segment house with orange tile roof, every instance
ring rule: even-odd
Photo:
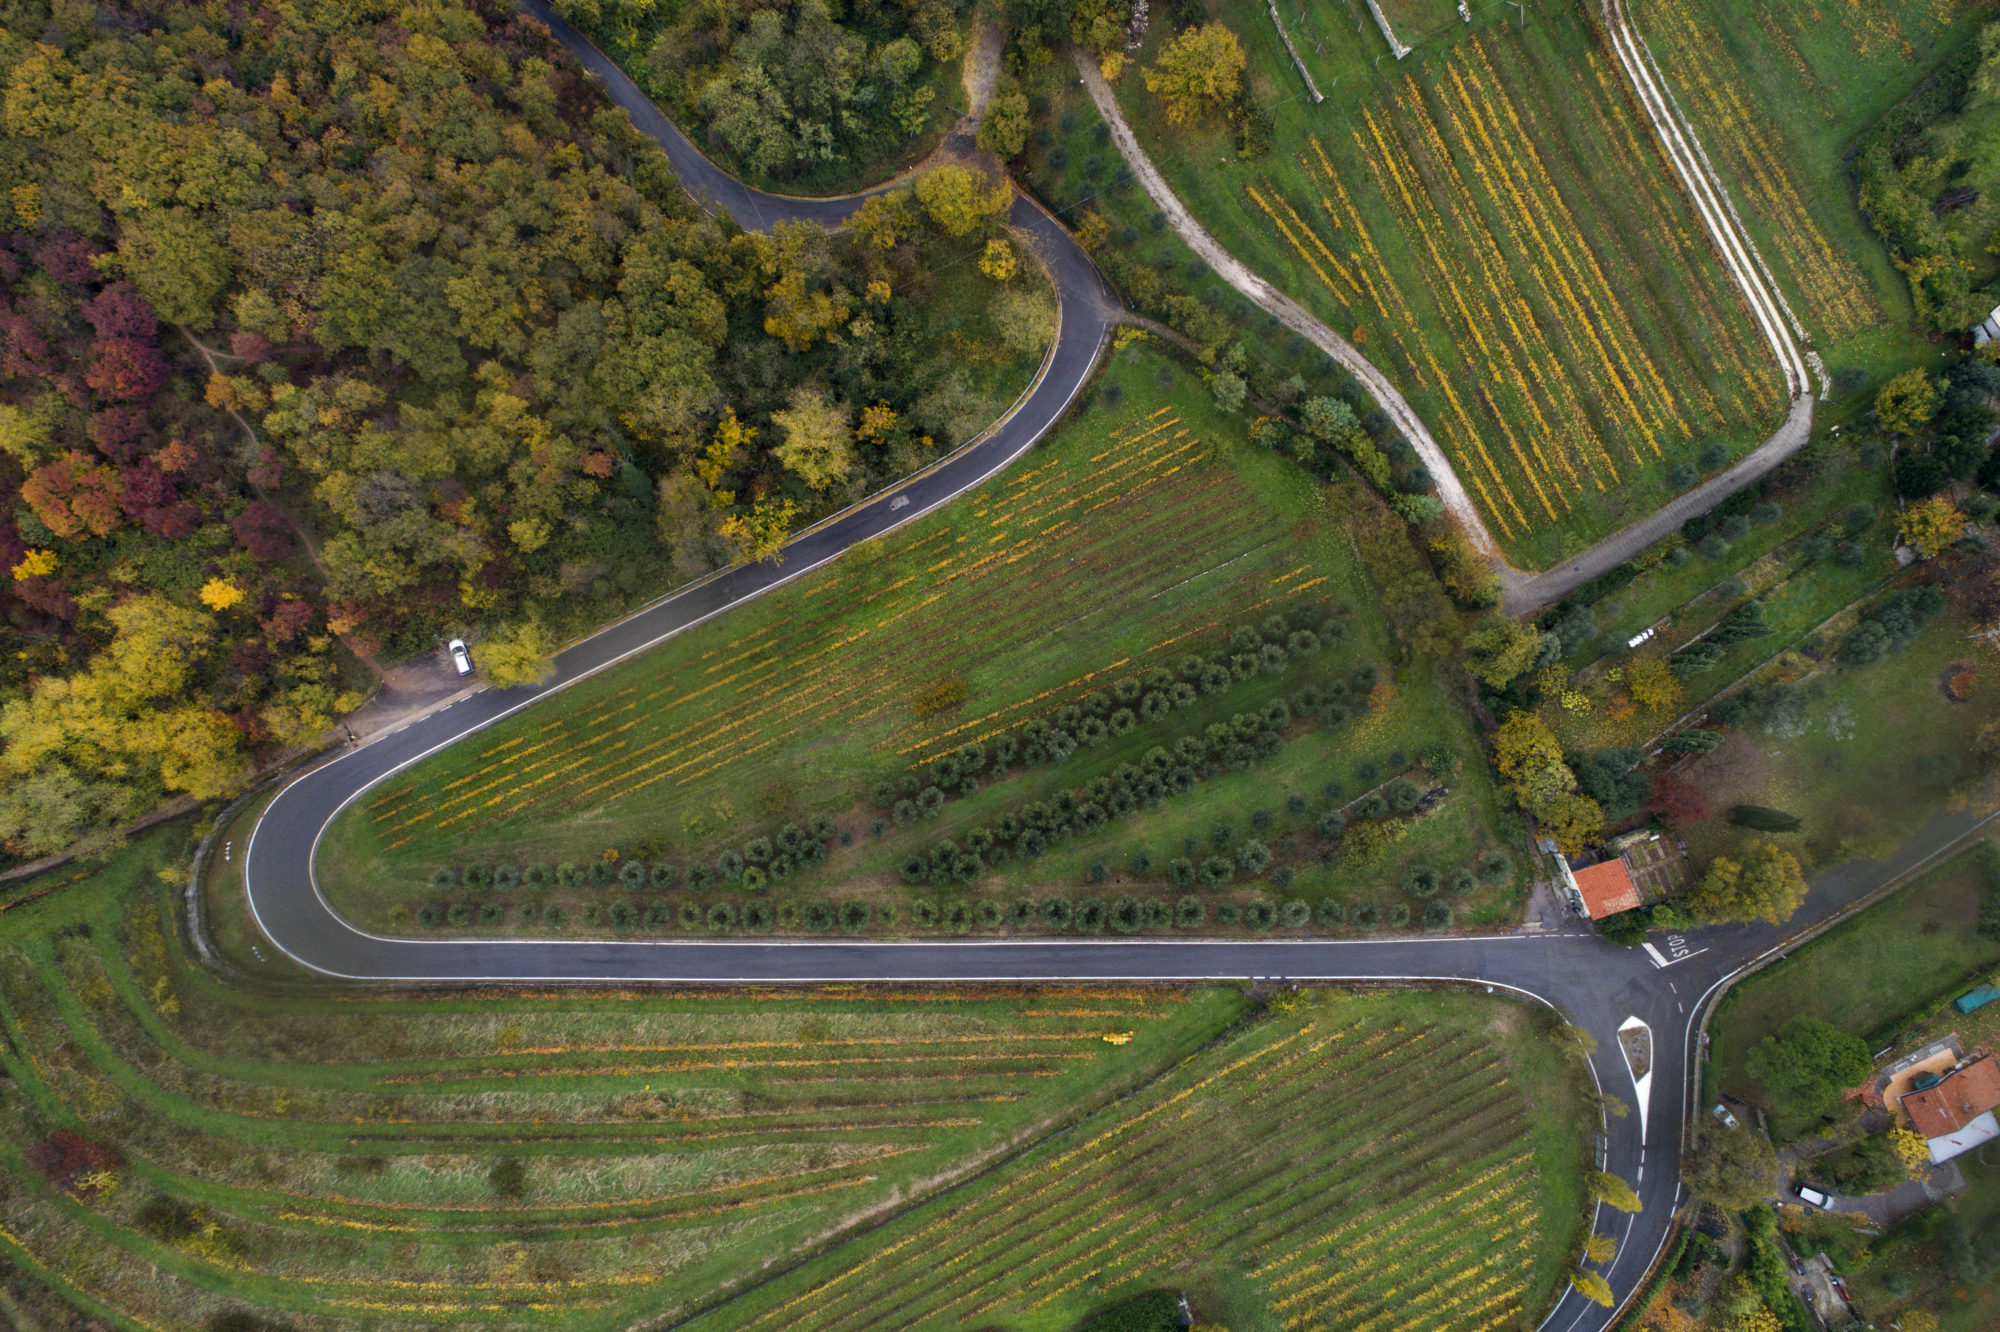
[[[1920,1076],[1899,1099],[1900,1108],[1907,1115],[1913,1129],[1926,1139],[1934,1163],[1941,1163],[1982,1144],[2000,1138],[2000,1121],[1994,1112],[2000,1108],[2000,1064],[1983,1052],[1963,1061],[1941,1076]]]

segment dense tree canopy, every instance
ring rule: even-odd
[[[871,208],[877,225],[838,238],[809,225],[750,235],[692,204],[655,147],[598,97],[543,29],[503,0],[365,1],[268,8],[109,0],[90,10],[25,2],[0,33],[0,401],[0,583],[8,640],[0,665],[0,839],[17,853],[47,851],[172,793],[226,790],[260,746],[308,741],[356,700],[361,658],[433,647],[444,633],[527,623],[545,606],[577,627],[611,599],[771,552],[796,520],[921,463],[980,426],[961,363],[982,346],[964,331],[948,356],[920,299],[938,246],[963,251],[906,196]],[[143,677],[144,696],[112,668],[137,626],[193,614],[171,673]],[[825,11],[801,9],[783,23],[820,24]],[[984,311],[949,310],[955,330]]]

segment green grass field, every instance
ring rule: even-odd
[[[1734,987],[1713,1020],[1712,1077],[1721,1092],[1754,1102],[1763,1100],[1757,1084],[1745,1072],[1744,1061],[1752,1047],[1796,1016],[1819,1017],[1847,1031],[1870,1035],[1913,1016],[1930,1014],[1959,992],[1959,978],[2000,964],[2000,944],[1980,938],[1974,929],[1978,909],[1990,887],[1983,858],[1994,853],[1982,845],[1921,876],[1883,902]]]
[[[1344,1221],[1398,1234],[1400,1247],[1347,1272],[1371,1300],[1398,1285],[1397,1257],[1440,1252],[1502,1306],[1530,1315],[1549,1299],[1580,1222],[1584,1100],[1533,1010],[1476,995],[1324,996],[1263,1019],[1238,990],[1089,986],[946,991],[859,987],[703,991],[386,993],[234,989],[188,963],[170,917],[190,843],[184,822],[142,836],[96,872],[60,871],[11,889],[0,908],[0,1256],[11,1266],[9,1315],[67,1327],[64,1304],[110,1328],[619,1328],[718,1309],[703,1326],[750,1326],[762,1286],[802,1258],[848,1263],[886,1243],[881,1223],[924,1225],[1102,1132],[1133,1146],[1177,1121],[1238,1123],[1230,1135],[1197,1138],[1232,1189],[1177,1217],[1224,1245],[1248,1219],[1299,1246],[1332,1230],[1331,1218],[1303,1223],[1337,1189]],[[1091,1188],[1044,1187],[1045,1209],[1096,1205],[1105,1186],[1154,1189],[1158,1156],[1093,1150]],[[1359,1134],[1381,1079],[1392,1079],[1412,1133]],[[1470,1235],[1441,1227],[1450,1193],[1476,1180],[1486,1211]],[[928,1196],[996,1165],[971,1190]],[[1081,1283],[1056,1308],[1092,1298]]]
[[[1274,148],[1257,162],[1239,160],[1221,123],[1168,132],[1158,105],[1135,76],[1120,85],[1124,111],[1180,197],[1230,251],[1308,305],[1380,363],[1430,424],[1512,560],[1539,568],[1642,515],[1688,483],[1709,446],[1734,457],[1775,424],[1783,402],[1780,375],[1579,9],[1537,10],[1524,30],[1510,8],[1443,25],[1405,61],[1376,61],[1380,36],[1351,31],[1360,8],[1280,11],[1328,101],[1310,103],[1263,6],[1238,0],[1215,11],[1244,39],[1255,96],[1274,111]],[[1157,24],[1141,58],[1149,61],[1167,29]]]
[[[1733,196],[1754,240],[1832,370],[1852,369],[1878,380],[1933,352],[1912,333],[1908,289],[1855,205],[1845,158],[1856,138],[1925,78],[1953,44],[1967,40],[1993,8],[1982,0],[1806,0],[1775,7],[1752,0],[1646,0],[1630,10]]]
[[[1813,865],[1884,854],[1946,802],[1993,798],[1979,736],[2000,714],[2000,698],[1990,686],[1986,652],[1966,638],[1976,627],[1960,615],[1947,611],[1905,649],[1870,667],[1824,669],[1796,652],[1787,654],[1757,677],[1759,682],[1802,681],[1807,695],[1802,734],[1772,734],[1759,724],[1737,729],[1715,752],[1687,763],[1681,774],[1705,789],[1719,814],[1738,803],[1762,804],[1797,814],[1805,821],[1800,831],[1778,835]],[[1750,834],[1718,817],[1683,832],[1695,860],[1728,851]],[[1980,678],[1967,699],[1955,701],[1945,691],[1947,678],[1966,668]],[[1839,620],[1825,636],[1836,642],[1848,623]]]
[[[1187,838],[1212,839],[1219,821],[1230,824],[1229,856],[1254,835],[1273,851],[1265,882],[1236,879],[1229,905],[1265,893],[1352,897],[1392,889],[1415,858],[1450,874],[1490,846],[1491,793],[1468,724],[1424,665],[1389,670],[1390,647],[1329,496],[1287,461],[1244,444],[1242,421],[1218,415],[1204,387],[1142,344],[1117,354],[1093,406],[986,490],[472,738],[392,781],[349,809],[328,836],[320,876],[343,909],[361,920],[405,929],[438,869],[466,863],[587,866],[615,848],[623,859],[691,866],[788,821],[832,820],[827,863],[771,885],[774,902],[820,900],[837,884],[846,900],[900,907],[897,925],[923,925],[918,893],[898,879],[903,859],[1068,788],[1080,798],[1152,749],[1317,687],[1347,689],[1354,717],[1329,727],[1294,718],[1263,765],[1130,810],[1112,829],[1057,846],[1047,858],[981,866],[976,896],[1005,899],[1027,889],[1082,887],[1091,864],[1105,861],[1104,890],[1173,891],[1165,872]],[[1045,768],[1017,765],[913,827],[893,826],[867,794],[876,781],[929,777],[928,760],[998,735],[1197,652],[1225,651],[1231,631],[1304,606],[1331,610],[1339,641],[1272,674],[1258,674]],[[1462,764],[1450,795],[1427,816],[1405,820],[1375,852],[1322,857],[1315,820],[1427,761],[1443,774]],[[544,885],[544,894],[484,899],[504,909],[486,928],[522,926],[519,904],[553,900],[586,925],[569,884]],[[633,928],[707,928],[709,903],[693,890]],[[1503,918],[1519,891],[1508,875],[1460,905],[1477,921]],[[1148,874],[1130,871],[1134,850],[1152,856]]]

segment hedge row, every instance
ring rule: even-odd
[[[1259,897],[1245,904],[1221,903],[1212,910],[1202,899],[1188,894],[1175,901],[1126,895],[1107,901],[1093,897],[939,902],[922,898],[908,906],[908,924],[917,929],[959,933],[1003,927],[1095,934],[1201,928],[1210,923],[1262,931],[1278,927],[1303,930],[1314,922],[1371,932],[1385,923],[1399,929],[1412,923],[1409,904],[1395,903],[1386,915],[1373,902],[1351,909],[1331,898],[1315,907],[1300,898],[1279,903]],[[898,906],[855,901],[770,904],[759,899],[711,901],[657,899],[647,902],[584,903],[574,914],[581,927],[684,933],[762,933],[774,929],[824,934],[837,929],[849,934],[895,929],[904,918]],[[416,913],[417,924],[427,929],[485,927],[514,923],[558,929],[569,927],[573,914],[565,904],[522,903],[514,907],[489,899],[483,901],[425,902]],[[1421,923],[1432,931],[1450,926],[1453,909],[1443,901],[1426,903]]]
[[[722,852],[712,865],[700,861],[686,868],[669,861],[620,860],[613,855],[582,865],[567,861],[553,867],[473,864],[464,867],[440,866],[431,873],[431,888],[501,889],[622,885],[626,890],[671,889],[685,881],[688,889],[699,890],[721,882],[741,882],[747,891],[758,891],[768,883],[784,883],[796,872],[823,864],[836,829],[830,815],[815,815],[804,827],[788,823],[774,835],[755,837],[741,847]]]

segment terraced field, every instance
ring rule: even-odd
[[[1357,39],[1345,10],[1280,9],[1326,103],[1310,103],[1264,7],[1240,0],[1222,11],[1246,42],[1253,90],[1275,115],[1273,148],[1255,161],[1233,155],[1219,123],[1198,134],[1164,134],[1157,102],[1128,80],[1120,101],[1177,192],[1226,247],[1348,335],[1395,380],[1430,424],[1496,537],[1519,566],[1540,569],[1648,510],[1760,440],[1783,410],[1783,379],[1579,5],[1541,11],[1524,29],[1511,9],[1433,28],[1406,61],[1380,60],[1372,26]]]
[[[1526,1100],[1517,1044],[1471,1022],[1477,1005],[1448,996],[1407,997],[1309,1000],[1252,1026],[973,1188],[944,1199],[695,1324],[702,1329],[897,1329],[927,1327],[1068,1327],[1095,1304],[1160,1285],[1192,1292],[1204,1322],[1220,1302],[1232,1327],[1469,1330],[1532,1324],[1563,1277],[1551,1251],[1573,1241],[1582,1219],[1581,1139],[1537,1130],[1547,1109]]]
[[[1806,0],[1775,6],[1732,0],[1645,0],[1629,9],[1738,203],[1739,210],[1800,319],[1836,369],[1878,360],[1886,374],[1921,348],[1902,331],[1909,318],[1908,290],[1855,207],[1844,158],[1856,135],[1921,82],[1952,44],[1969,40],[1976,24],[1996,14],[1988,0]]]
[[[167,926],[188,838],[184,824],[150,833],[98,873],[41,879],[0,911],[0,1286],[16,1310],[55,1326],[65,1304],[117,1328],[616,1328],[704,1312],[703,1327],[961,1325],[975,1307],[995,1326],[1044,1326],[1108,1292],[1170,1277],[1221,1308],[1246,1297],[1217,1283],[1224,1263],[1251,1265],[1257,1297],[1292,1323],[1391,1307],[1419,1261],[1456,1279],[1424,1302],[1443,1330],[1506,1321],[1547,1301],[1581,1216],[1575,1087],[1532,1010],[1474,995],[1320,996],[1262,1018],[1238,990],[1079,986],[1017,990],[761,989],[675,993],[262,994],[230,989],[189,964]],[[1049,1240],[1033,1261],[995,1261],[1025,1221]],[[852,1268],[868,1274],[797,1316],[798,1294]],[[1335,1270],[1328,1256],[1365,1228],[1379,1244]],[[997,1172],[926,1202],[944,1186],[997,1164]],[[1395,1127],[1383,1129],[1381,1096],[1394,1096]]]

